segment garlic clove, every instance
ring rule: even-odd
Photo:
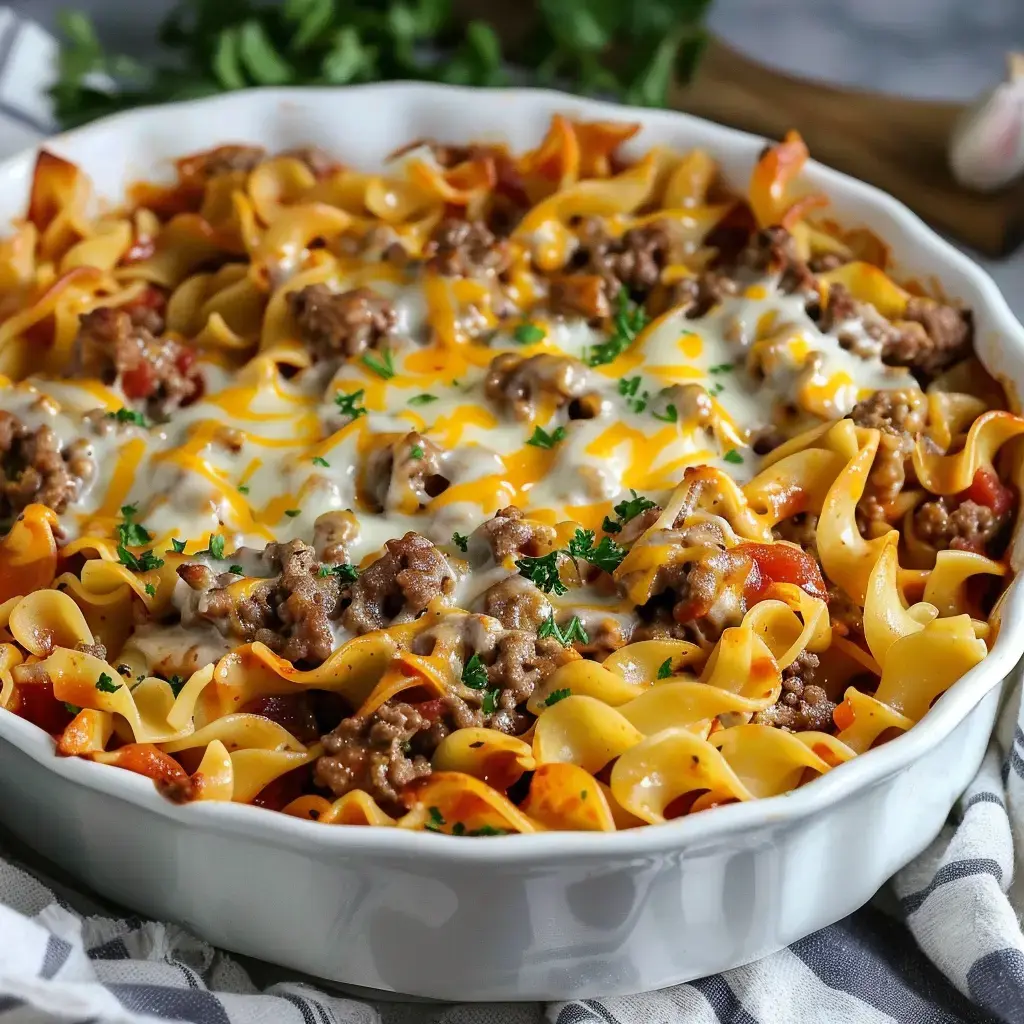
[[[1024,173],[1024,54],[1015,53],[1008,56],[1008,80],[984,96],[962,114],[955,127],[949,145],[949,165],[957,183],[972,190],[986,192],[1002,188]]]

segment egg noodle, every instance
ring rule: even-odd
[[[0,248],[0,707],[50,732],[57,751],[144,774],[170,799],[248,802],[323,823],[375,825],[470,835],[628,828],[795,789],[912,727],[993,643],[1016,507],[1020,419],[972,353],[970,313],[890,274],[887,247],[868,231],[832,223],[825,198],[800,187],[806,148],[795,133],[762,153],[744,198],[725,186],[708,152],[622,154],[638,125],[555,118],[538,148],[517,156],[502,145],[415,143],[369,174],[309,149],[275,155],[237,144],[180,159],[173,183],[135,185],[124,208],[101,208],[82,169],[41,152],[26,213]]]

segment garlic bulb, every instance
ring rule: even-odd
[[[963,114],[955,127],[949,146],[949,164],[955,178],[963,187],[982,192],[994,191],[1008,184],[1024,173],[1024,54],[1016,53],[1008,55],[1008,80],[983,97]]]

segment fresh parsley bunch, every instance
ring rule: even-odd
[[[57,81],[51,90],[58,119],[67,128],[128,107],[194,98],[259,85],[335,85],[393,79],[414,79],[483,86],[506,85],[508,67],[516,69],[516,81],[565,87],[584,93],[605,94],[641,105],[664,105],[672,78],[688,79],[705,39],[700,25],[709,0],[537,0],[529,29],[508,53],[489,21],[461,19],[449,0],[259,0],[181,0],[161,27],[159,39],[172,58],[152,68],[104,49],[87,14],[67,10],[60,18],[62,40]]]

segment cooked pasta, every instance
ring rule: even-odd
[[[894,274],[882,239],[829,220],[827,198],[801,187],[806,150],[795,133],[763,152],[744,196],[727,187],[708,152],[625,154],[638,125],[556,118],[535,150],[516,155],[501,145],[414,142],[371,174],[310,149],[274,154],[235,144],[180,159],[172,183],[134,185],[123,208],[98,210],[83,170],[45,151],[38,158],[26,215],[0,247],[0,706],[52,734],[57,751],[149,776],[168,799],[244,802],[327,824],[372,825],[480,836],[565,829],[615,831],[792,790],[911,728],[993,643],[1016,510],[1020,419],[973,354],[971,313]]]

